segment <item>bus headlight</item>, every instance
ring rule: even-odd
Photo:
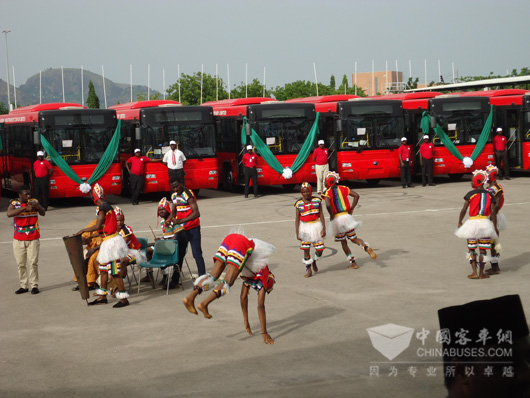
[[[210,170],[209,173],[209,175],[217,175],[217,170]]]
[[[112,177],[112,181],[117,181],[121,180],[121,176],[117,175],[113,176]]]
[[[350,163],[342,163],[342,167],[345,168],[352,167],[352,164]]]
[[[49,181],[50,186],[51,185],[55,185],[56,183],[54,179],[53,179]]]
[[[445,160],[442,158],[436,158],[435,157],[434,162],[442,162]]]
[[[156,178],[156,174],[146,174],[146,178]]]

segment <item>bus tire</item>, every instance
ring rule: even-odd
[[[234,179],[232,170],[228,164],[227,164],[223,166],[222,179],[222,186],[223,190],[231,192],[234,190]]]
[[[459,181],[464,175],[464,173],[458,173],[454,174],[450,174],[448,175],[451,180],[454,181]]]
[[[368,179],[366,180],[367,184],[367,185],[371,186],[375,186],[379,184],[381,180],[382,179]]]
[[[282,185],[285,192],[293,192],[295,190],[296,184],[284,184]]]

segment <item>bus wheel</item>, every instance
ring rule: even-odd
[[[382,179],[368,179],[366,180],[367,184],[367,185],[371,186],[375,186],[379,184],[381,180]]]
[[[456,174],[450,174],[448,175],[451,180],[454,181],[458,181],[462,178],[464,174],[462,173],[458,173]]]
[[[234,182],[233,173],[229,165],[225,165],[223,168],[222,180],[222,184],[223,190],[232,192],[234,188]]]
[[[282,185],[285,192],[293,192],[295,190],[296,184],[284,184]]]

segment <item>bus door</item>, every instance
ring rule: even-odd
[[[519,109],[507,109],[505,113],[505,121],[503,125],[504,135],[506,136],[508,143],[507,152],[509,165],[513,168],[522,168],[521,143],[521,135]]]

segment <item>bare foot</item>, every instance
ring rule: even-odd
[[[478,275],[476,273],[472,273],[474,274],[471,274],[467,276],[469,280],[470,279],[479,279]]]
[[[486,279],[490,278],[490,276],[486,274],[482,273],[479,275],[479,279]]]
[[[264,341],[265,344],[271,344],[271,345],[275,343],[271,336],[267,333],[262,333],[262,337]]]
[[[310,267],[309,267],[305,270],[307,270],[307,273],[303,276],[306,278],[308,278],[312,276],[312,272]]]
[[[197,305],[197,308],[203,313],[204,317],[208,319],[212,318],[212,314],[211,316],[208,311],[208,306],[202,303],[201,303]]]
[[[317,273],[318,271],[318,269],[316,261],[313,261],[312,266],[314,272]]]
[[[355,261],[351,261],[350,263],[352,264],[347,268],[350,269],[357,269],[359,268]]]
[[[245,324],[245,328],[246,332],[250,335],[253,335],[253,331],[252,333],[251,328],[249,324],[247,324],[246,326]]]
[[[374,261],[375,260],[377,259],[377,255],[369,246],[368,248],[367,246],[366,251]]]
[[[183,303],[187,310],[191,313],[198,315],[198,313],[196,309],[194,304],[194,300],[188,299],[190,298],[185,298],[183,301]]]

